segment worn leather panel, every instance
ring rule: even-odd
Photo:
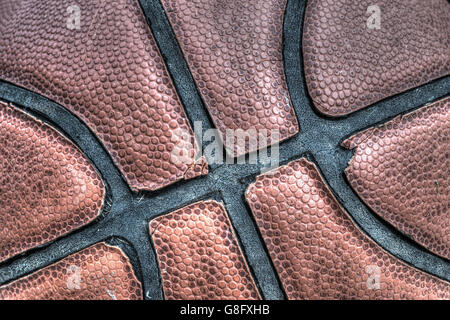
[[[83,120],[102,142],[132,189],[156,190],[181,179],[193,164],[197,149],[192,130],[138,2],[134,0],[103,1],[99,0],[81,0],[76,2],[80,9],[80,29],[71,29],[66,26],[75,24],[67,10],[72,3],[55,0],[0,0],[0,15],[5,19],[0,25],[0,79],[6,80],[43,95],[59,103]],[[175,161],[172,156],[173,152],[182,153],[187,161]],[[182,133],[189,136],[186,142],[179,142]]]
[[[368,129],[353,136],[343,142],[343,146],[352,149],[356,149],[353,157],[346,171],[347,178],[353,188],[363,201],[378,214],[398,229],[434,253],[450,260],[450,187],[449,183],[450,151],[450,97],[428,105],[405,115],[401,115],[381,126]]]
[[[96,218],[100,214],[105,195],[105,187],[99,175],[91,163],[74,144],[56,130],[13,106],[0,101],[0,262],[15,255],[53,240],[87,224]]]
[[[190,300],[203,299],[259,299],[260,296],[238,244],[227,214],[223,205],[215,201],[202,201],[187,206],[169,214],[161,216],[151,221],[149,226],[150,232],[158,258],[164,294],[166,299],[186,299]]]
[[[316,107],[320,112],[329,116],[342,116],[366,107],[380,100],[418,86],[450,73],[450,4],[445,0],[429,0],[425,1],[407,0],[366,0],[356,1],[334,0],[312,0],[307,2],[303,31],[303,42],[302,46],[306,81],[309,92]],[[377,5],[379,9],[379,20],[374,20],[378,12],[370,7]],[[380,29],[375,28],[378,21]]]
[[[257,177],[256,182],[250,185],[246,193],[246,197],[284,288],[289,299],[421,299],[450,298],[450,284],[407,265],[386,252],[358,229],[344,209],[342,209],[323,179],[315,165],[303,158]]]
[[[199,0],[161,0],[162,3],[179,43],[199,91],[216,127],[220,132],[225,147],[235,156],[244,154],[286,139],[296,134],[299,130],[297,120],[290,99],[284,73],[282,49],[283,18],[287,0],[230,1],[214,0],[203,1]],[[241,142],[231,136],[227,139],[226,130],[243,130],[248,133],[253,129],[259,132],[265,129],[269,131],[267,142],[258,145],[252,141]],[[279,131],[279,138],[271,134],[271,129]]]
[[[98,243],[90,247],[69,256],[49,266],[39,270],[32,274],[0,287],[0,299],[11,300],[135,300],[142,300],[142,290],[141,285],[134,273],[129,260],[121,249],[102,243]]]

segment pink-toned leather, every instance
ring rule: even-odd
[[[56,0],[1,0],[0,5],[0,16],[4,17],[0,24],[0,79],[8,81],[45,96],[64,106],[85,122],[101,141],[133,190],[156,190],[182,179],[186,171],[190,171],[195,164],[195,157],[198,151],[193,133],[145,17],[137,0],[80,0],[72,3]],[[74,3],[79,7],[80,21],[79,30],[71,17],[76,12],[69,9]],[[185,134],[187,139],[181,140]]]
[[[304,158],[292,162],[257,177],[256,182],[249,186],[246,197],[286,293],[289,299],[450,299],[450,284],[407,265],[389,254],[360,231],[337,201],[324,181],[315,165]]]
[[[445,0],[429,0],[425,1],[409,0],[396,1],[388,0],[357,0],[352,1],[342,0],[308,0],[304,20],[302,46],[306,83],[311,97],[315,106],[320,112],[329,116],[343,116],[366,107],[380,100],[426,83],[434,79],[450,74],[450,3]]]
[[[56,130],[13,106],[0,101],[0,262],[18,254],[61,237],[91,222],[100,215],[105,195],[105,187],[99,175],[92,164],[74,144]]]
[[[381,126],[371,128],[356,134],[343,142],[343,146],[356,151],[346,170],[347,179],[361,199],[379,215],[401,231],[434,253],[450,260],[450,178],[450,160],[449,156],[450,144],[450,98],[446,98],[407,114],[399,116]]]

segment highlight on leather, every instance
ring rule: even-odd
[[[105,187],[99,175],[92,164],[72,142],[52,127],[13,106],[0,101],[0,238],[0,262],[31,249],[49,242],[69,233],[89,223],[100,215],[105,196]]]
[[[429,0],[425,1],[407,0],[400,1],[384,0],[373,1],[369,0],[354,1],[338,0],[312,0],[307,2],[304,22],[302,47],[307,88],[315,106],[322,113],[329,116],[343,116],[364,108],[383,99],[421,85],[438,78],[450,74],[450,3],[445,0]]]
[[[71,255],[51,265],[10,283],[0,287],[0,299],[5,300],[141,300],[143,295],[141,284],[135,275],[128,258],[120,248],[101,242]]]
[[[450,147],[450,97],[441,100],[405,115],[401,115],[381,126],[371,128],[356,134],[343,142],[343,146],[356,151],[345,172],[349,182],[361,199],[376,213],[399,230],[432,252],[450,260],[450,197],[449,173],[450,161],[449,153]]]
[[[246,193],[246,197],[285,291],[289,299],[450,299],[450,283],[439,279],[407,265],[398,259],[390,255],[358,229],[347,213],[340,205],[324,181],[315,165],[303,158],[256,177],[256,182],[250,185]]]
[[[137,0],[81,0],[72,3],[56,0],[1,0],[0,5],[0,52],[0,78],[45,96],[62,105],[82,120],[97,136],[110,154],[126,180],[133,190],[156,190],[182,179],[185,173],[195,165],[195,157],[199,150],[184,110],[146,20]],[[180,155],[185,158],[179,162]]]
[[[161,1],[194,79],[198,89],[227,150],[236,157],[266,147],[295,135],[299,130],[295,113],[291,103],[284,72],[282,49],[283,22],[286,0],[260,0],[254,1],[236,0],[232,1],[212,0],[163,0]],[[262,134],[258,141],[243,140],[248,135]],[[242,140],[230,133],[235,131],[237,136],[242,133]]]
[[[226,211],[222,204],[212,200],[198,202],[152,220],[149,225],[150,234],[157,254],[162,280],[162,285],[165,298],[170,300],[177,299],[197,300],[236,299],[261,299],[248,267],[240,249]]]

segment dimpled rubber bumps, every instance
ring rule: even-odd
[[[174,212],[157,218],[150,222],[149,229],[157,253],[165,299],[259,299],[260,296],[237,242],[226,212],[222,204],[215,201],[203,201],[189,205]]]
[[[1,262],[15,255],[53,240],[74,230],[90,222],[100,214],[105,195],[105,188],[101,179],[91,163],[72,142],[51,127],[12,106],[0,102],[0,258]]]
[[[299,131],[297,120],[291,104],[284,73],[282,51],[283,20],[286,0],[262,0],[254,1],[236,0],[232,1],[212,0],[161,0],[200,93],[213,120],[220,133],[225,146],[232,154],[237,156],[291,137]],[[257,144],[250,141],[241,144],[237,138],[227,137],[227,130],[242,130],[249,135],[254,130],[265,136],[265,132],[259,130],[267,130],[267,143],[260,138]],[[277,139],[275,130],[279,132]],[[272,129],[275,134],[271,134]]]
[[[312,0],[307,2],[303,32],[303,54],[307,87],[315,105],[320,112],[330,116],[342,116],[368,106],[384,98],[397,94],[435,79],[450,74],[450,4],[445,0],[429,0],[425,1],[409,0],[362,0],[358,1],[334,0]]]
[[[407,299],[450,298],[450,284],[409,266],[387,253],[359,230],[341,207],[323,180],[314,164],[303,158],[257,177],[256,181],[247,190],[246,197],[283,285],[289,299]]]
[[[17,300],[133,300],[142,299],[142,290],[141,285],[134,273],[129,260],[120,248],[102,243],[98,243],[90,247],[80,251],[65,258],[28,276],[24,277],[4,286],[0,287],[0,299]]]
[[[16,84],[55,100],[83,120],[102,142],[123,174],[132,189],[156,190],[181,179],[191,165],[198,148],[184,111],[138,2],[134,0],[117,0],[113,1],[87,0],[76,1],[77,8],[71,7],[71,3],[55,0],[0,0],[0,15],[6,18],[0,25],[0,78]],[[172,152],[181,152],[187,161],[173,160]],[[181,135],[189,135],[186,143],[179,141]],[[80,16],[80,24],[78,29],[75,20],[78,12]]]
[[[357,148],[346,170],[348,180],[361,199],[378,214],[404,233],[434,253],[450,259],[450,187],[449,183],[450,151],[450,97],[396,118],[380,127],[372,128],[357,134],[342,143],[349,149]]]

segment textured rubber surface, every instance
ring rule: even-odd
[[[247,265],[237,242],[225,209],[222,204],[215,201],[201,201],[188,206],[169,214],[154,219],[149,226],[150,231],[158,258],[159,266],[161,271],[163,288],[166,299],[255,299],[260,297]]]
[[[202,1],[176,0],[161,0],[166,12],[204,102],[216,126],[219,130],[225,146],[232,154],[238,156],[289,138],[300,130],[291,103],[284,73],[282,54],[282,27],[286,0],[260,0],[251,2],[244,0],[225,1],[219,0]],[[227,130],[267,130],[267,144],[260,141],[239,143],[238,139],[231,136],[227,137]],[[279,130],[279,137],[272,137],[271,130]]]
[[[429,0],[425,1],[407,0],[396,1],[388,0],[364,0],[360,1],[330,0],[310,0],[306,7],[302,46],[305,68],[306,85],[315,105],[320,112],[330,116],[342,116],[366,107],[380,100],[446,75],[450,74],[450,7],[446,0]],[[379,10],[379,29],[368,27],[377,12],[369,8],[376,4]]]
[[[341,207],[324,181],[315,165],[303,158],[259,176],[247,191],[246,197],[289,299],[450,299],[450,284],[435,278],[408,266],[390,255],[369,239],[355,226],[345,211]],[[377,267],[380,276],[379,289],[375,289],[369,285],[371,273],[375,272]]]
[[[124,250],[136,276],[142,283],[142,296],[146,299],[166,299],[162,272],[152,238],[149,234],[149,224],[154,220],[196,203],[204,201],[218,201],[225,209],[239,249],[261,297],[265,299],[285,299],[287,295],[262,238],[245,198],[246,189],[265,168],[263,164],[210,164],[208,175],[197,177],[206,170],[203,160],[183,172],[184,177],[198,176],[194,179],[181,180],[160,190],[149,192],[134,192],[123,178],[122,174],[98,138],[78,117],[58,103],[17,85],[0,80],[0,98],[13,103],[26,112],[59,129],[76,144],[93,163],[103,178],[107,193],[106,201],[101,218],[57,240],[0,263],[0,284],[4,285],[33,273],[98,242],[106,241]],[[306,0],[288,0],[284,14],[281,46],[284,70],[292,105],[297,115],[301,132],[283,141],[279,149],[279,160],[282,165],[304,157],[315,163],[338,201],[365,235],[374,241],[377,250],[385,250],[403,262],[404,270],[419,269],[415,274],[424,275],[424,282],[415,279],[410,283],[420,283],[422,289],[413,297],[421,297],[430,277],[448,285],[450,278],[450,262],[431,252],[404,235],[377,215],[361,200],[345,178],[344,172],[354,152],[341,147],[342,141],[356,133],[445,97],[450,93],[450,77],[438,79],[417,88],[375,103],[372,108],[365,108],[339,119],[325,117],[317,112],[306,86],[301,42]],[[201,121],[204,131],[215,127],[201,96],[187,62],[190,57],[184,56],[168,18],[170,11],[165,11],[159,0],[139,0],[147,20],[142,22],[150,28],[161,55],[161,64],[165,64],[190,122]],[[7,27],[13,9],[4,10],[4,4],[20,5],[21,1],[0,0],[0,28]],[[82,25],[78,32],[84,34],[90,15],[98,9],[97,2],[92,2],[92,8],[81,7]],[[252,32],[251,28],[240,30],[241,21],[231,17],[229,21],[235,30]],[[124,59],[129,52],[128,47],[111,51]],[[52,23],[65,26],[67,15],[55,18]],[[139,21],[142,13],[136,9],[132,22]],[[267,4],[259,4],[250,11],[258,11]],[[203,138],[202,150],[209,146],[209,142]],[[44,38],[28,45],[44,42],[49,45]],[[134,0],[127,0],[131,7],[135,6]],[[96,17],[103,16],[100,9]],[[38,77],[41,71],[33,70]],[[48,32],[48,38],[56,37]],[[366,278],[370,276],[364,269]],[[353,282],[361,286],[361,281]]]
[[[73,143],[56,130],[13,106],[0,101],[0,231],[0,262],[15,255],[53,240],[87,224],[99,216],[105,196],[105,187],[99,175],[91,163]]]
[[[378,214],[413,239],[435,253],[450,260],[450,187],[448,179],[448,175],[450,164],[450,97],[407,114],[399,116],[380,127],[368,129],[351,137],[343,142],[343,146],[350,149],[357,148],[346,172],[347,178],[352,186],[365,203]]]
[[[192,165],[198,150],[192,131],[152,35],[137,1],[131,0],[99,1],[84,0],[77,2],[83,17],[81,30],[72,30],[66,27],[67,3],[56,0],[42,1],[2,0],[0,10],[6,17],[0,28],[0,78],[14,83],[52,99],[65,107],[83,120],[105,146],[132,189],[156,190],[183,178],[185,173]],[[186,161],[173,161],[172,152],[185,155]],[[184,145],[178,142],[183,133],[189,136]],[[175,144],[180,150],[176,151]]]
[[[29,300],[27,299],[40,300],[132,300],[142,299],[142,287],[133,272],[129,260],[119,248],[102,243],[98,243],[60,261],[23,278],[4,286],[0,287],[0,299]]]

